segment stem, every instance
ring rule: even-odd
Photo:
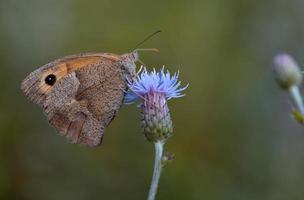
[[[304,109],[302,97],[299,90],[298,86],[293,86],[289,88],[289,91],[294,102],[296,107],[297,107],[298,111],[303,115],[304,115]]]
[[[163,149],[164,143],[161,141],[159,141],[155,143],[155,155],[154,168],[153,175],[150,187],[149,194],[147,200],[154,200],[156,195],[159,181],[162,168],[162,162],[161,164],[163,153]]]

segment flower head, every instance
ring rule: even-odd
[[[288,89],[292,86],[297,86],[301,83],[302,79],[302,74],[298,65],[294,59],[289,55],[284,53],[282,53],[274,57],[273,64],[273,72],[276,80],[279,85],[282,89]]]
[[[169,72],[168,69],[165,73],[164,68],[164,66],[160,72],[156,72],[154,68],[152,72],[148,72],[146,68],[144,68],[142,73],[138,76],[137,80],[133,83],[129,81],[129,86],[130,90],[127,93],[125,97],[124,102],[125,104],[129,104],[141,99],[141,97],[150,92],[155,93],[155,92],[163,94],[167,100],[184,96],[185,95],[181,93],[189,86],[187,85],[184,87],[180,88],[181,83],[182,82],[178,81],[179,73],[174,73],[172,77]]]
[[[178,73],[174,73],[172,77],[169,71],[164,72],[164,68],[158,73],[154,68],[152,72],[148,72],[146,68],[144,68],[143,72],[138,76],[136,81],[134,82],[129,81],[129,90],[126,95],[124,102],[128,104],[132,103],[138,100],[142,100],[140,105],[142,112],[142,118],[141,122],[144,133],[149,141],[157,142],[158,141],[164,141],[172,135],[173,129],[172,122],[167,102],[170,99],[185,96],[181,93],[187,88],[188,84],[184,87],[180,88],[181,83],[178,79]]]

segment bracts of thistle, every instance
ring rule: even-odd
[[[162,93],[150,91],[144,96],[144,100],[141,105],[141,115],[142,113],[141,125],[143,129],[143,131],[147,139],[152,142],[164,141],[168,139],[172,134],[173,130],[172,122],[168,106],[167,101],[164,94]]]
[[[292,112],[293,116],[299,123],[303,124],[304,122],[304,107],[302,97],[300,93],[299,87],[302,81],[302,73],[298,65],[294,59],[289,55],[284,53],[275,56],[273,62],[273,66],[272,70],[274,74],[274,76],[277,82],[281,89],[289,91],[294,107],[294,108]]]
[[[184,87],[180,87],[181,83],[178,79],[179,74],[177,73],[170,75],[169,71],[164,72],[164,67],[159,73],[155,69],[149,73],[145,67],[143,71],[138,77],[136,81],[129,82],[129,90],[126,95],[124,100],[127,105],[138,100],[140,101],[141,115],[141,125],[144,133],[148,141],[153,142],[155,146],[155,156],[154,171],[147,200],[154,200],[156,195],[160,176],[164,161],[169,160],[164,154],[163,147],[168,138],[172,136],[173,130],[173,126],[168,105],[169,99],[178,98],[185,95],[181,93],[186,89],[188,85]]]

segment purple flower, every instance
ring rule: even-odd
[[[130,88],[126,95],[124,99],[124,103],[127,104],[133,103],[138,100],[145,95],[150,92],[156,93],[160,93],[164,95],[166,100],[169,100],[173,98],[177,98],[185,95],[181,93],[188,87],[188,83],[185,87],[180,88],[181,83],[182,82],[178,81],[179,73],[174,73],[172,77],[169,72],[168,69],[165,73],[164,68],[164,66],[160,72],[156,72],[154,68],[152,72],[148,72],[146,68],[144,68],[142,73],[138,76],[136,81],[133,84],[130,80],[129,83],[129,88]]]
[[[276,55],[273,60],[273,65],[272,70],[274,74],[276,80],[279,85],[282,89],[288,89],[293,86],[299,86],[302,80],[302,74],[300,69],[298,65],[294,59],[289,55],[285,53],[281,53],[281,54]]]
[[[167,101],[173,98],[177,98],[185,95],[181,93],[189,86],[180,87],[181,83],[178,79],[179,73],[174,73],[172,77],[169,71],[164,72],[164,68],[158,73],[154,68],[152,72],[148,72],[145,67],[143,71],[134,82],[129,81],[129,90],[126,95],[124,101],[125,104],[133,103],[138,100],[142,100],[140,105],[142,114],[142,118],[141,123],[144,133],[149,141],[157,142],[158,141],[164,141],[172,135],[173,129],[172,122],[168,106]]]

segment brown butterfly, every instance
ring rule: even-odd
[[[61,135],[65,135],[70,142],[82,144],[93,147],[101,144],[105,128],[107,127],[114,118],[122,105],[125,93],[128,88],[128,81],[131,82],[136,79],[136,61],[140,61],[138,58],[138,51],[159,51],[156,49],[138,49],[126,54],[120,55],[109,53],[85,53],[63,57],[40,67],[28,75],[22,82],[21,89],[28,99],[42,107],[49,121]],[[162,31],[158,30],[150,35],[136,46],[136,48],[153,36]]]
[[[127,89],[127,80],[133,80],[136,76],[136,67],[135,63],[138,59],[138,54],[136,50],[131,53],[119,55],[108,53],[86,53],[64,57],[49,63],[37,69],[28,75],[23,81],[21,85],[21,89],[27,98],[42,107],[51,125],[55,127],[60,134],[65,135],[71,143],[78,143],[90,146],[96,146],[101,144],[104,130],[114,118],[122,104],[124,96],[124,93]]]

